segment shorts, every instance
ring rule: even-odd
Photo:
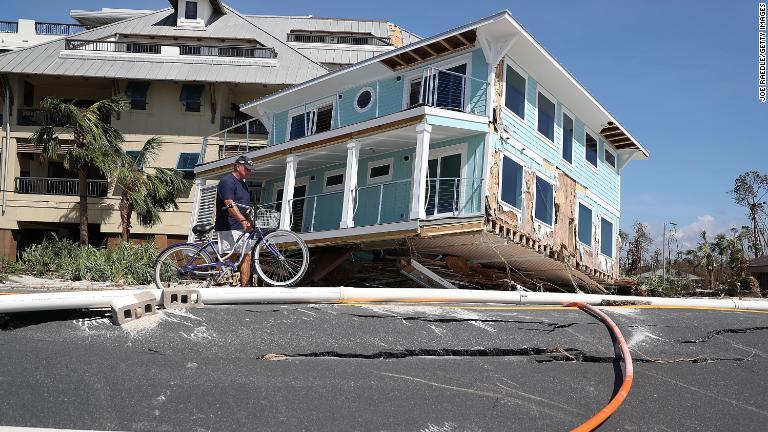
[[[218,237],[218,245],[219,253],[222,255],[228,254],[233,248],[239,238],[243,235],[244,231],[240,230],[232,230],[228,231],[217,231]],[[246,253],[249,253],[255,244],[255,239],[250,240],[243,240],[249,243],[246,247]],[[239,253],[242,249],[243,244],[241,243],[237,245],[237,252]]]

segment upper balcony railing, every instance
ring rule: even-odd
[[[273,59],[278,56],[274,48],[264,47],[232,46],[182,45],[172,45],[154,42],[152,43],[121,41],[88,40],[66,39],[65,50],[84,51],[153,54],[159,55],[164,54],[164,47],[171,48],[169,54],[176,54],[176,49],[181,56],[199,56],[256,59]]]
[[[60,195],[67,196],[75,196],[79,195],[79,179],[35,177],[15,177],[15,192],[21,194]],[[90,197],[107,197],[109,186],[107,180],[87,180],[87,195]]]
[[[18,22],[14,21],[0,21],[0,33],[18,33]]]
[[[39,35],[49,35],[68,36],[80,33],[86,30],[85,26],[74,24],[55,23],[37,22],[35,24],[35,32]]]
[[[51,124],[50,114],[47,110],[39,108],[18,108],[18,126],[42,126]],[[111,115],[103,115],[101,119],[104,123],[111,124]]]
[[[313,43],[334,44],[360,45],[383,46],[391,46],[392,43],[389,37],[379,37],[372,35],[349,33],[351,34],[334,34],[312,33],[289,33],[287,36],[287,42]]]

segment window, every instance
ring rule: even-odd
[[[358,92],[355,99],[355,110],[361,113],[367,111],[372,105],[374,99],[374,95],[372,87],[365,87]]]
[[[288,135],[290,140],[293,140],[317,133],[324,132],[332,129],[333,121],[333,104],[318,105],[313,108],[308,107],[306,112],[297,111],[290,115]]]
[[[187,0],[185,3],[185,19],[190,20],[196,20],[198,15],[197,14],[197,6],[198,6],[196,1],[191,1]]]
[[[140,154],[140,151],[134,150],[129,150],[125,151],[126,155],[130,158],[136,163]],[[143,164],[138,167],[143,170]]]
[[[613,224],[604,218],[601,218],[601,236],[600,249],[602,254],[609,257],[613,257]]]
[[[609,150],[607,146],[604,146],[604,159],[606,163],[615,169],[616,167],[616,158],[614,154]]]
[[[140,82],[129,82],[126,88],[125,94],[130,102],[130,109],[135,110],[146,110],[147,106],[147,96],[150,83],[146,81]]]
[[[563,140],[562,155],[563,159],[572,164],[573,142],[573,135],[574,129],[573,119],[569,116],[563,112]]]
[[[510,65],[507,65],[506,69],[505,86],[505,106],[519,117],[519,118],[524,119],[526,80],[517,70]]]
[[[374,161],[368,163],[368,184],[390,181],[392,178],[392,158]]]
[[[523,166],[505,155],[502,160],[501,192],[500,190],[501,201],[515,208],[522,209],[522,195],[523,173]]]
[[[34,107],[34,85],[28,81],[24,81],[23,98],[23,105],[26,107]]]
[[[555,104],[546,96],[542,92],[538,92],[538,114],[537,119],[539,132],[552,142],[554,142],[555,109]]]
[[[303,113],[291,117],[290,130],[289,138],[292,140],[300,138],[306,136],[306,121],[307,113]]]
[[[583,204],[579,203],[578,208],[578,226],[577,233],[578,241],[588,246],[592,247],[592,210]]]
[[[540,221],[548,225],[552,226],[554,222],[554,213],[553,209],[554,205],[553,185],[540,177],[536,176],[535,218]]]
[[[585,131],[585,157],[587,161],[595,167],[597,167],[597,150],[598,146],[597,141],[592,135]]]
[[[422,103],[421,96],[421,85],[422,81],[421,78],[415,78],[410,81],[409,87],[408,108],[418,105]]]
[[[327,131],[332,128],[333,105],[329,105],[318,108],[316,116],[315,127],[314,133],[318,133]]]
[[[201,100],[204,89],[204,85],[200,84],[184,84],[181,91],[180,98],[181,103],[184,105],[186,112],[201,112]]]
[[[199,153],[180,153],[179,158],[177,162],[176,169],[180,171],[184,174],[184,179],[190,179],[194,178],[194,167],[196,166],[199,159]]]
[[[338,191],[343,189],[344,179],[344,173],[345,169],[337,169],[325,173],[325,180],[323,190],[325,192]]]

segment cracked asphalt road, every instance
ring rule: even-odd
[[[106,312],[67,312],[0,316],[0,425],[15,426],[107,430],[163,431],[316,430],[426,431],[571,430],[604,406],[620,383],[621,372],[607,328],[579,309],[557,310],[499,306],[374,304],[370,305],[264,305],[212,306],[180,313],[163,312],[120,328],[112,325]],[[604,308],[620,327],[635,358],[635,382],[626,402],[600,430],[687,431],[714,430],[763,431],[768,418],[766,313],[664,309],[620,308]]]

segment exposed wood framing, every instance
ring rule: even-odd
[[[477,37],[475,30],[467,30],[465,32],[444,38],[426,45],[413,48],[405,52],[385,58],[381,62],[391,69],[396,70],[407,67],[410,67],[422,62],[430,61],[438,57],[474,46]],[[409,56],[405,56],[406,52]]]

